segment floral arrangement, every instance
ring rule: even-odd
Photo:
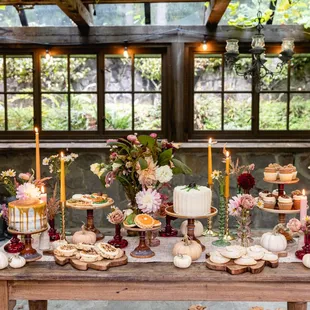
[[[42,165],[47,166],[49,166],[49,172],[59,178],[60,170],[60,155],[58,154],[54,155],[51,155],[49,158],[45,157],[42,162]],[[74,153],[71,153],[65,156],[64,157],[64,158],[66,173],[68,172],[68,169],[71,164],[78,158],[78,154]]]
[[[235,217],[237,222],[237,235],[241,242],[241,246],[248,246],[252,240],[251,235],[251,231],[250,227],[251,221],[250,211],[256,206],[257,202],[253,196],[249,194],[245,194],[241,195],[239,194],[233,197],[229,200],[228,209],[230,215]]]
[[[305,234],[309,234],[310,232],[310,216],[306,216],[304,219],[304,221],[302,222],[295,218],[289,219],[291,220],[287,223],[287,227],[294,235],[294,233],[298,233],[302,232]]]
[[[123,212],[117,207],[113,206],[112,208],[111,206],[112,212],[107,215],[107,218],[110,223],[114,225],[120,224],[124,221],[125,217]]]
[[[0,217],[2,217],[8,224],[8,206],[7,208],[6,204],[2,204],[1,206],[0,204]]]
[[[91,171],[100,179],[105,188],[110,187],[116,179],[123,187],[127,197],[130,201],[133,208],[139,212],[152,213],[157,212],[164,198],[160,192],[173,177],[173,175],[182,173],[185,174],[191,174],[191,169],[179,160],[174,157],[174,154],[179,147],[179,144],[157,139],[157,134],[153,133],[150,135],[129,135],[124,138],[120,138],[116,140],[108,140],[107,143],[110,147],[109,163],[95,163],[90,166]]]
[[[57,181],[54,188],[52,197],[49,198],[47,202],[47,215],[49,220],[53,220],[58,212],[60,205],[60,201],[57,197]]]

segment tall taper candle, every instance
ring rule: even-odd
[[[212,138],[209,139],[208,150],[208,184],[210,187],[213,183],[212,176]]]
[[[226,153],[226,167],[225,184],[225,195],[224,193],[225,198],[229,198],[230,192],[229,194],[230,188],[230,158],[228,150]]]
[[[46,203],[47,203],[47,193],[45,193],[45,189],[44,186],[41,186],[41,192],[40,199]]]
[[[65,169],[64,154],[62,151],[60,154],[60,202],[64,202],[66,201],[66,197],[65,180]]]
[[[40,168],[41,164],[40,159],[40,154],[39,137],[39,131],[37,127],[34,128],[35,132],[35,136],[36,148],[36,179],[39,180],[41,179],[40,172]]]
[[[305,195],[305,191],[303,188],[302,192],[302,196],[300,204],[300,220],[304,225],[305,221],[305,217],[307,216],[307,196]]]

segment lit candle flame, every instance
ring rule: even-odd
[[[44,194],[45,193],[45,189],[44,186],[41,186],[41,193]]]
[[[38,127],[35,127],[34,129],[35,133],[38,133],[39,132]]]
[[[229,157],[229,151],[226,151],[226,157]]]
[[[305,189],[302,190],[302,195],[305,196]]]
[[[62,151],[60,154],[61,158],[65,157],[64,156],[64,153]]]
[[[212,144],[212,138],[209,138],[209,144]]]

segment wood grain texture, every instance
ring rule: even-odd
[[[230,0],[211,0],[209,5],[206,10],[204,19],[207,24],[207,26],[212,27],[216,26],[219,22],[224,14],[230,2]]]
[[[9,303],[8,286],[8,282],[6,281],[0,281],[0,310],[5,310],[9,309]]]
[[[292,302],[288,302],[288,306],[287,309],[290,310],[307,310],[307,303],[305,302],[298,302],[296,303]]]
[[[47,300],[29,300],[28,304],[29,306],[29,310],[47,310]]]

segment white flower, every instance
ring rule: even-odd
[[[72,159],[71,155],[68,155],[63,157],[64,161],[65,162],[69,162],[74,160]]]
[[[42,162],[42,165],[46,165],[45,166],[49,165],[49,158],[45,157]]]
[[[112,170],[115,171],[120,167],[123,165],[119,163],[113,163],[112,166]]]
[[[172,169],[167,165],[163,166],[156,168],[156,180],[157,180],[161,183],[166,183],[170,181],[172,179],[173,175]]]
[[[99,163],[95,163],[91,165],[90,164],[90,169],[95,175],[99,175],[98,174],[100,170],[100,165]]]
[[[133,213],[133,210],[131,209],[124,209],[123,211],[125,218],[129,216],[129,215]]]
[[[125,165],[127,169],[131,168],[133,165],[134,164],[130,161],[128,161],[128,163],[127,161]]]
[[[16,174],[15,170],[11,169],[6,170],[8,171],[2,171],[1,176],[4,177],[15,177],[16,175]]]
[[[77,158],[78,158],[78,154],[74,153],[71,153],[71,158],[72,156],[73,160]]]
[[[24,183],[17,188],[16,194],[16,198],[19,199],[35,198],[39,198],[41,194],[40,191],[34,184],[30,183]]]
[[[49,165],[49,172],[52,173],[53,173],[53,165]]]
[[[144,190],[137,193],[136,197],[136,201],[139,209],[144,213],[156,213],[159,209],[162,201],[160,195],[156,190],[152,190],[151,188],[146,189],[148,190]]]
[[[97,174],[99,178],[105,173],[107,169],[106,168],[102,168],[98,173],[99,174]]]

